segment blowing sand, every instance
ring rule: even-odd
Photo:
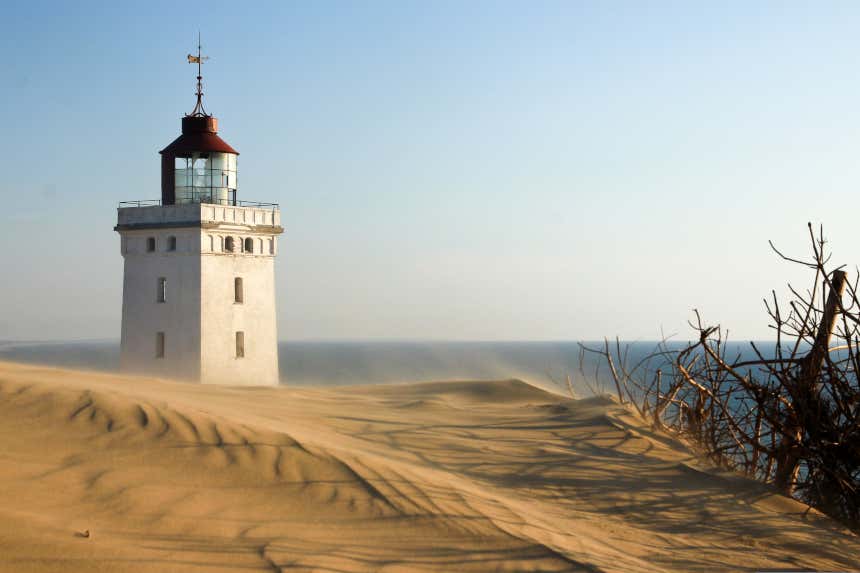
[[[517,381],[433,383],[317,389],[212,387],[0,362],[0,571],[318,571],[323,572],[404,571],[583,571],[592,572],[747,571],[762,568],[860,569],[860,540],[825,518],[748,480],[708,469],[680,443],[649,430],[634,414],[605,397],[572,401]]]

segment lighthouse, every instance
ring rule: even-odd
[[[237,151],[219,136],[217,119],[203,108],[202,65],[205,60],[198,45],[197,55],[188,55],[188,61],[197,65],[197,102],[192,112],[181,118],[182,134],[161,151],[161,199],[120,202],[117,225],[124,264],[120,364],[124,371],[201,383],[240,385],[277,385],[279,377],[277,346],[274,261],[278,251],[278,236],[283,232],[278,204],[239,200]]]

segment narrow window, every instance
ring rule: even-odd
[[[240,277],[235,277],[234,282],[234,303],[244,303],[243,288],[243,279]]]
[[[233,252],[234,250],[234,241],[233,237],[226,237],[225,242],[225,251],[229,252]]]
[[[244,331],[237,331],[235,337],[236,335],[236,358],[242,358],[245,356],[244,335]]]
[[[244,242],[244,246],[245,252],[252,253],[253,253],[254,248],[253,247],[253,239],[251,238],[246,238]]]
[[[156,358],[164,358],[165,352],[165,332],[156,332]]]
[[[215,249],[215,239],[213,236],[209,235],[209,251],[214,253]]]
[[[275,244],[273,239],[270,238],[268,241],[269,245],[269,253],[273,255],[274,255]]]
[[[154,252],[155,250],[156,245],[156,241],[155,237],[148,237],[146,243],[146,251],[149,252]]]
[[[177,240],[175,236],[170,236],[169,238],[168,236],[168,241],[167,250],[170,251],[176,251],[177,244]]]
[[[157,302],[162,303],[166,302],[166,294],[167,282],[165,277],[159,277],[157,285]]]

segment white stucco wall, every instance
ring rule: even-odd
[[[196,381],[200,375],[200,294],[200,258],[197,239],[200,231],[191,229],[155,229],[142,231],[131,231],[123,233],[125,253],[120,365],[124,370],[173,378]],[[165,357],[156,359],[156,332],[165,332]],[[164,303],[157,302],[158,280],[161,276],[167,280],[166,299]],[[177,251],[166,252],[168,236],[177,236]],[[146,252],[147,237],[156,237],[156,252]]]
[[[124,259],[123,308],[121,343],[121,365],[124,370],[204,383],[243,385],[274,385],[278,383],[278,369],[274,266],[281,213],[270,208],[181,205],[180,206],[119,208],[117,229],[121,236],[121,249]],[[244,301],[234,302],[234,278],[243,278]],[[165,354],[163,358],[156,357],[156,337],[158,332],[165,332]],[[164,303],[158,303],[158,280],[161,276],[167,279],[167,297]],[[244,332],[245,357],[236,357],[236,331]],[[235,252],[224,252],[223,245],[227,236],[234,238]],[[156,239],[156,251],[147,253],[147,240],[150,236]],[[168,251],[168,240],[173,235],[177,240],[176,251]],[[244,243],[249,237],[253,243],[253,252],[245,252]]]
[[[276,315],[274,289],[274,258],[269,255],[230,254],[211,254],[202,256],[202,376],[208,383],[274,385],[278,380],[278,369]],[[244,295],[242,304],[234,302],[234,280],[237,276],[242,278]],[[244,358],[236,358],[236,331],[244,332]]]

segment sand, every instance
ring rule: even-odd
[[[453,382],[334,388],[227,388],[0,362],[0,571],[203,571],[380,572],[431,571],[576,571],[599,572],[750,571],[759,568],[815,568],[821,570],[860,570],[860,540],[823,516],[754,482],[707,467],[681,442],[651,431],[635,414],[606,396],[575,401],[517,381]]]

